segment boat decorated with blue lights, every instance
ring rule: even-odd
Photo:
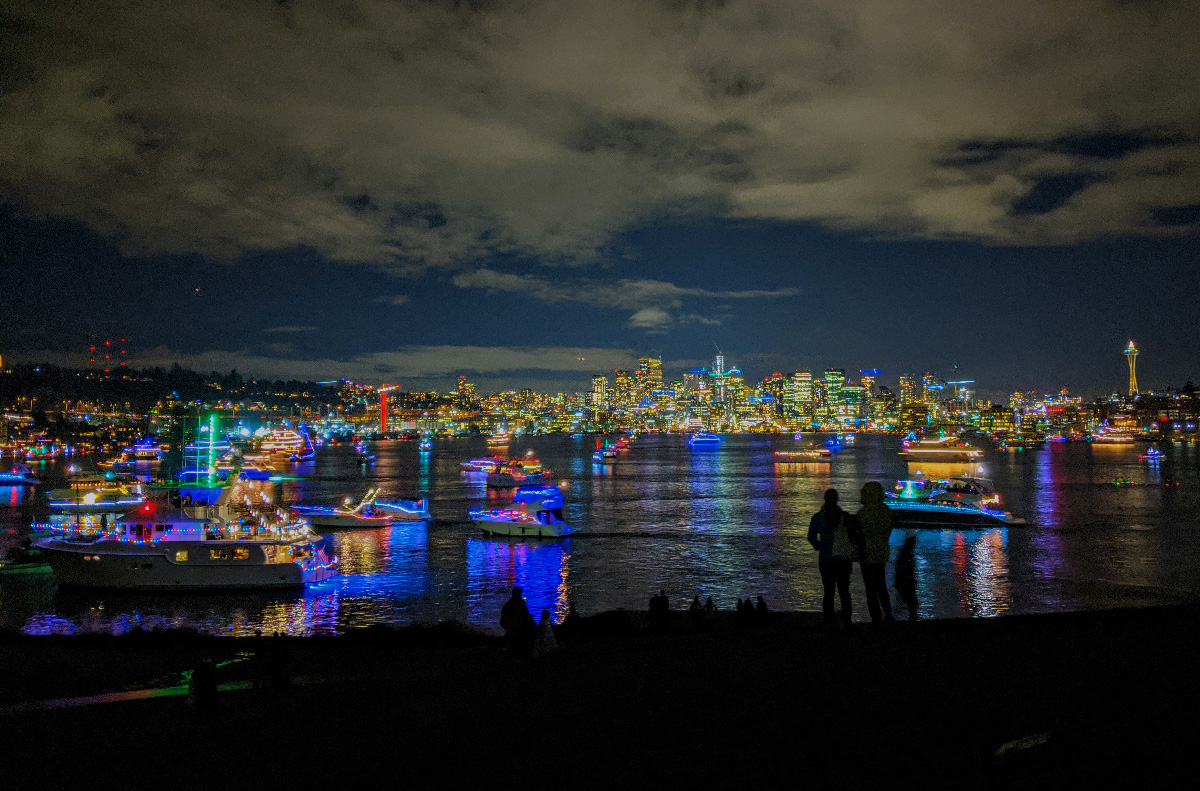
[[[721,445],[722,439],[719,434],[704,432],[699,432],[689,436],[688,443],[689,447],[694,448],[715,448]]]
[[[136,480],[107,475],[94,475],[83,473],[71,476],[68,480],[68,486],[51,490],[48,495],[51,512],[68,513],[122,513],[144,502],[146,498],[145,486]]]
[[[593,463],[602,464],[610,464],[616,461],[618,454],[617,448],[597,440],[597,446],[592,455],[592,459]]]
[[[512,504],[500,507],[471,509],[468,513],[470,520],[476,522],[486,535],[535,538],[560,538],[568,536],[575,531],[563,520],[564,497],[558,486],[520,486],[515,493]]]
[[[297,587],[323,581],[337,574],[337,557],[329,558],[323,538],[313,533],[307,522],[295,520],[226,521],[197,514],[195,509],[173,508],[163,501],[149,501],[117,518],[114,532],[97,538],[73,536],[43,538],[36,542],[60,585],[135,590],[214,590]]]
[[[920,439],[905,438],[899,453],[911,461],[940,462],[973,462],[983,460],[983,451],[961,440],[955,436],[947,436],[942,438]]]
[[[291,505],[291,513],[310,521],[313,527],[321,529],[367,529],[387,526],[392,520],[391,516],[376,509],[374,503],[379,493],[379,489],[369,489],[359,503],[353,504],[350,498],[341,506],[313,505]]]
[[[7,470],[0,471],[0,485],[7,486],[34,486],[40,483],[28,466],[20,463],[15,463]]]
[[[374,506],[377,511],[387,514],[392,522],[424,522],[432,519],[428,506],[428,501],[423,498],[414,500],[407,500],[403,499],[386,501],[376,500]]]

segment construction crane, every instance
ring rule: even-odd
[[[387,434],[387,418],[388,414],[387,407],[387,393],[394,390],[400,390],[401,384],[381,384],[378,390],[380,401],[380,430],[382,434]]]

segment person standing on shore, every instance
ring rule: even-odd
[[[899,598],[907,605],[910,621],[916,621],[918,616],[918,601],[916,589],[915,570],[915,553],[916,533],[909,530],[897,556],[894,572],[893,586],[897,591]]]
[[[531,647],[536,631],[536,625],[522,596],[523,591],[522,587],[513,587],[510,599],[503,605],[500,617],[500,623],[511,651],[518,654],[526,653],[527,648]]]
[[[860,498],[863,506],[856,515],[862,531],[862,553],[859,559],[871,621],[876,625],[894,622],[886,578],[885,569],[890,553],[889,540],[894,525],[891,512],[885,503],[883,487],[880,483],[871,480],[862,487]]]
[[[823,611],[825,622],[830,625],[838,624],[834,608],[834,588],[836,587],[841,606],[840,621],[845,626],[851,622],[851,599],[849,589],[849,580],[855,554],[855,547],[861,536],[855,516],[838,507],[838,490],[830,488],[824,492],[824,506],[811,518],[807,539],[818,553],[819,568],[823,586]]]

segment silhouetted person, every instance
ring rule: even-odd
[[[668,627],[669,609],[669,600],[664,590],[660,590],[659,594],[651,598],[650,602],[649,613],[651,625],[658,630],[664,630]]]
[[[568,603],[568,612],[558,629],[558,633],[563,637],[568,639],[578,634],[582,620],[578,613],[577,613],[573,600]]]
[[[838,505],[838,491],[832,488],[825,491],[823,508],[811,517],[807,540],[818,552],[819,569],[823,586],[823,613],[825,622],[831,626],[838,623],[834,608],[834,591],[836,587],[841,606],[840,619],[842,624],[850,624],[852,615],[849,582],[858,534],[857,521],[854,516],[843,511]]]
[[[893,586],[897,591],[899,598],[904,602],[908,609],[910,622],[917,620],[918,610],[918,601],[916,589],[915,552],[916,534],[911,532],[906,537],[897,555],[894,572]]]
[[[860,565],[871,619],[874,624],[893,623],[893,617],[890,598],[887,588],[885,569],[890,553],[889,539],[894,526],[892,515],[884,500],[884,491],[880,483],[872,481],[865,484],[861,490],[862,507],[856,515],[862,531],[862,553],[860,557]]]
[[[707,626],[712,627],[714,623],[717,610],[715,603],[711,596],[708,596],[704,606],[705,620]]]
[[[705,616],[704,606],[701,604],[699,595],[696,595],[688,609],[688,620],[689,624],[693,629],[698,628],[703,624]]]
[[[522,596],[523,590],[519,587],[513,587],[511,597],[502,607],[500,618],[500,623],[505,633],[510,651],[518,655],[525,654],[532,643],[536,628],[535,624]]]
[[[557,650],[557,642],[555,638],[553,624],[548,609],[543,609],[537,630],[532,652],[533,656],[542,656]]]
[[[188,701],[194,708],[195,716],[200,717],[206,717],[215,712],[217,704],[217,686],[215,668],[211,659],[203,659],[193,670],[188,689]]]
[[[758,595],[755,607],[755,618],[758,623],[763,624],[767,622],[769,618],[769,611],[766,603],[762,595]]]

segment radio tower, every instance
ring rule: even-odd
[[[1136,377],[1136,359],[1139,353],[1134,341],[1130,340],[1127,346],[1124,350],[1124,354],[1126,355],[1129,368],[1129,396],[1132,398],[1138,395],[1138,387]]]

